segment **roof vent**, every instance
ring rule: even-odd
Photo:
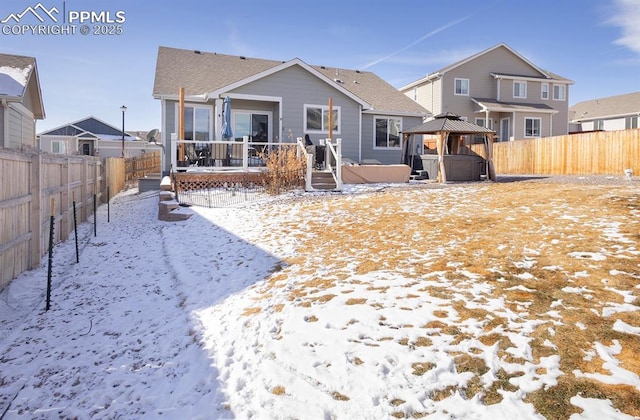
[[[202,52],[198,50],[194,50],[194,53],[197,54],[202,54]]]
[[[354,80],[353,82],[354,84],[358,84],[361,83],[356,80]]]
[[[344,83],[343,80],[336,78],[332,79],[337,83],[343,84]]]
[[[239,56],[240,59],[244,60],[247,58],[244,56]]]
[[[360,70],[356,70],[355,69],[356,73],[361,73],[361,71]]]
[[[326,67],[324,66],[319,67],[322,69],[326,69]]]

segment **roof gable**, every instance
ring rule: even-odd
[[[447,73],[474,61],[482,58],[487,55],[495,52],[501,49],[521,62],[539,76],[526,75],[506,74],[495,72],[491,72],[494,77],[506,76],[512,78],[520,76],[540,78],[552,81],[563,82],[572,85],[572,81],[549,71],[543,69],[536,65],[504,43],[501,43],[444,67],[434,72],[428,74],[424,77],[400,88],[401,91],[406,91],[409,89],[429,81],[438,79]]]
[[[32,111],[36,119],[43,119],[45,115],[35,57],[30,57],[5,54],[0,54],[0,96],[22,103]]]
[[[390,85],[372,73],[310,65],[298,58],[287,61],[276,61],[163,47],[159,46],[153,97],[177,98],[180,87],[185,87],[185,95],[196,101],[225,96],[229,91],[294,66],[299,66],[311,74],[362,105],[364,109],[412,114],[427,115],[428,111],[408,98]]]
[[[93,116],[89,116],[80,120],[40,133],[39,136],[48,135],[73,136],[92,136],[97,138],[108,139],[119,137],[122,137],[123,131]],[[133,139],[135,138],[125,133],[125,139]]]
[[[443,74],[454,69],[477,59],[496,50],[500,49],[504,49],[514,56],[516,58],[522,61],[532,68],[535,71],[539,73],[542,77],[547,78],[551,78],[550,74],[537,66],[521,55],[504,43],[501,43],[496,45],[478,53],[452,64],[441,69],[436,72],[437,73]]]

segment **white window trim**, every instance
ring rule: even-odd
[[[566,101],[566,93],[567,89],[566,85],[563,85],[557,84],[553,86],[553,90],[552,97],[554,101]],[[555,91],[555,87],[557,87],[562,88],[563,96],[562,98],[556,98]]]
[[[213,118],[214,116],[213,111],[213,107],[209,105],[199,104],[185,103],[184,108],[191,107],[195,109],[198,108],[206,108],[209,112],[209,141],[213,141],[215,136],[214,137]],[[175,133],[178,133],[179,120],[178,116],[179,112],[179,103],[176,103],[175,106],[174,123]],[[196,112],[194,112],[194,117],[195,119]]]
[[[539,117],[525,117],[524,120],[524,138],[538,138],[542,136],[542,119]],[[537,120],[539,123],[539,128],[538,126],[539,131],[538,135],[527,135],[527,120]]]
[[[514,98],[525,99],[527,98],[527,82],[523,80],[514,80],[513,83],[513,96]],[[525,86],[523,87],[524,94],[519,96],[516,96],[516,88],[515,90],[517,84]]]
[[[326,111],[328,114],[329,109],[328,105],[304,104],[303,107],[303,128],[305,133],[320,134],[328,134],[328,130],[320,129],[322,130],[311,130],[307,128],[307,108],[317,108],[322,109],[323,115]],[[337,111],[337,116],[338,120],[336,126],[337,124],[337,130],[332,131],[332,134],[341,134],[341,106],[333,106],[332,109],[333,111]]]
[[[549,98],[550,93],[549,90],[549,84],[547,83],[542,83],[541,86],[541,100],[548,100]],[[546,97],[544,97],[545,89],[544,89],[546,86]]]
[[[373,150],[402,150],[403,146],[402,142],[403,142],[402,130],[403,128],[403,118],[399,117],[388,116],[382,115],[374,115],[373,120]],[[399,147],[383,147],[377,146],[376,141],[376,119],[395,120],[400,120],[399,129]],[[388,138],[387,143],[388,145]]]
[[[454,95],[459,96],[469,96],[470,86],[470,82],[468,78],[454,78]],[[466,81],[467,86],[466,93],[458,93],[456,88],[457,82],[458,81]]]

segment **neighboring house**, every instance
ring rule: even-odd
[[[568,134],[568,111],[569,89],[572,81],[542,69],[531,62],[505,44],[501,43],[465,59],[443,68],[401,88],[400,91],[426,108],[434,115],[445,113],[454,113],[474,123],[495,130],[499,141]],[[478,137],[472,142],[481,142]]]
[[[5,54],[0,54],[0,147],[11,148],[36,147],[35,124],[38,119],[43,120],[45,116],[36,62],[35,58],[29,57]]]
[[[580,102],[574,105],[569,109],[570,117],[570,122],[572,125],[573,131],[580,132],[590,131],[635,129],[640,128],[640,92],[631,93],[601,98]]]
[[[310,65],[297,58],[286,61],[277,61],[164,47],[159,47],[153,96],[161,101],[162,117],[162,140],[169,150],[165,170],[175,161],[176,149],[169,151],[171,136],[178,132],[178,106],[180,89],[184,88],[185,98],[184,140],[222,141],[223,99],[228,96],[231,100],[231,120],[233,135],[237,141],[248,135],[251,141],[276,143],[283,142],[291,143],[308,133],[316,145],[323,139],[329,137],[329,100],[332,100],[332,134],[334,139],[342,138],[342,156],[357,162],[367,159],[376,159],[383,163],[400,163],[402,158],[402,130],[421,124],[428,113],[423,107],[403,95],[396,89],[371,72]]]
[[[122,130],[92,116],[43,132],[39,134],[40,149],[46,152],[60,154],[77,154],[106,157],[121,157],[124,146],[122,142],[123,136]],[[131,156],[131,142],[139,139],[135,136],[130,135],[125,132],[124,141],[129,146],[125,148],[126,157]]]

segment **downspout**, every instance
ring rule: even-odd
[[[1,145],[0,146],[7,147],[8,147],[9,124],[9,110],[8,103],[6,99],[7,98],[2,98],[2,103],[4,115],[3,138],[3,144]]]
[[[501,82],[501,78],[497,78],[497,85],[496,100],[499,101],[500,101],[500,92]]]
[[[281,97],[278,103],[278,134],[279,132],[278,141],[280,143],[282,143],[284,135],[283,120],[283,112],[282,99]]]
[[[358,141],[358,162],[362,162],[362,122],[363,108],[361,104],[359,110],[360,116],[359,121],[359,125],[358,130],[359,128]]]
[[[512,114],[512,125],[511,132],[515,133],[514,134],[513,138],[515,141],[515,137],[516,119],[516,113],[515,110]],[[511,135],[509,139],[510,141],[511,139]]]
[[[166,151],[171,151],[171,146],[167,139],[171,137],[167,135],[166,118],[166,99],[162,97],[161,102],[161,134],[162,136],[161,143],[163,146],[163,151],[161,154],[161,176],[164,176],[165,171],[169,172],[166,166],[167,162]]]

